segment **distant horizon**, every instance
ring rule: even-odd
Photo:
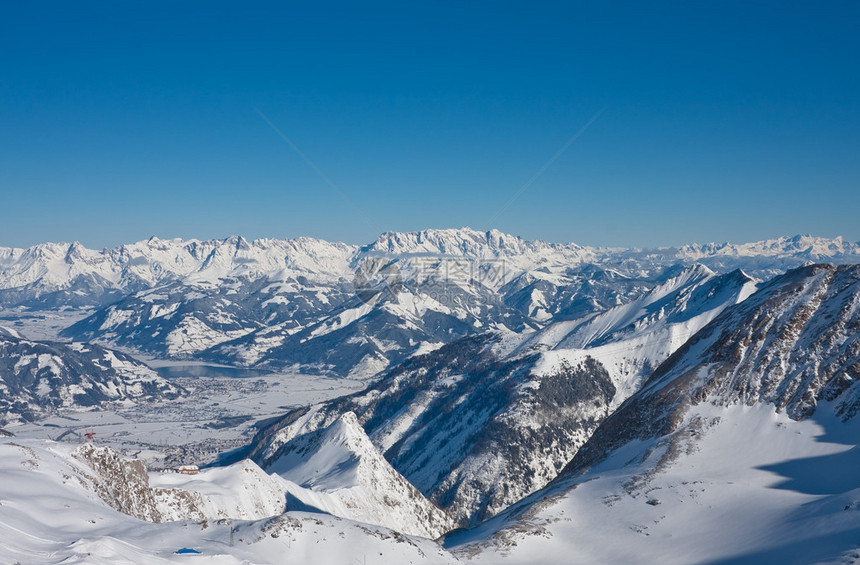
[[[93,246],[77,239],[69,240],[41,241],[25,246],[8,245],[0,240],[0,248],[13,249],[27,249],[43,245],[72,245],[77,243],[90,250],[98,251],[115,249],[123,246],[147,242],[153,239],[162,241],[203,242],[222,242],[234,238],[241,238],[252,243],[259,240],[284,241],[308,239],[335,244],[343,244],[356,247],[362,247],[373,243],[386,234],[415,234],[427,231],[454,231],[469,230],[483,234],[494,231],[529,242],[539,242],[557,245],[576,245],[598,249],[624,249],[661,250],[693,245],[741,245],[799,238],[809,238],[833,241],[840,240],[844,242],[860,245],[860,240],[855,241],[840,235],[832,237],[806,233],[786,234],[752,240],[730,241],[689,241],[684,243],[652,246],[630,245],[596,245],[573,241],[558,241],[542,238],[529,238],[497,229],[480,230],[466,226],[443,228],[431,228],[403,231],[384,231],[370,241],[350,242],[304,235],[289,237],[247,237],[243,234],[233,234],[221,237],[163,237],[156,234],[132,241],[127,241],[108,246]]]

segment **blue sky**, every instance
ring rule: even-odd
[[[411,231],[430,227],[493,227],[528,238],[598,245],[651,246],[710,241],[744,241],[804,233],[860,240],[860,33],[860,4],[851,2],[623,3],[616,2],[250,3],[128,1],[75,3],[6,2],[0,11],[0,246],[27,246],[43,241],[80,241],[91,247],[112,246],[149,237],[315,237],[365,244],[385,230]],[[599,116],[509,207],[501,208],[599,111]],[[337,188],[333,188],[265,121],[260,112],[297,146]]]

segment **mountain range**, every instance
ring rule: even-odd
[[[484,233],[466,228],[387,234],[362,247],[311,239],[248,241],[240,237],[209,241],[149,240],[98,252],[76,244],[44,244],[25,249],[0,249],[0,305],[14,309],[94,308],[90,315],[63,331],[64,339],[87,341],[170,359],[182,358],[279,370],[292,369],[339,376],[372,377],[424,347],[434,347],[477,332],[494,329],[519,333],[542,328],[552,322],[573,321],[637,299],[670,277],[673,269],[698,263],[721,275],[739,269],[758,281],[810,262],[850,263],[860,259],[860,245],[841,240],[799,236],[741,245],[713,244],[651,250],[598,248],[530,241],[493,230]]]
[[[712,244],[653,250],[596,248],[548,243],[466,229],[384,234],[364,247],[311,240],[156,240],[95,253],[77,244],[0,251],[0,296],[7,318],[48,309],[83,314],[61,333],[68,342],[31,340],[10,329],[0,332],[6,418],[12,423],[75,405],[97,410],[111,402],[162,402],[185,392],[132,357],[136,354],[366,380],[363,391],[291,409],[257,424],[248,445],[224,456],[194,477],[152,472],[108,448],[0,438],[0,465],[24,487],[18,492],[5,488],[0,506],[0,542],[18,553],[80,559],[86,550],[109,563],[129,551],[141,560],[172,562],[171,554],[147,541],[156,530],[174,546],[186,535],[195,549],[228,562],[316,562],[323,557],[347,562],[369,548],[384,562],[561,563],[851,563],[860,552],[860,445],[860,244],[803,236],[740,245]],[[53,520],[50,501],[41,498],[28,518],[19,509],[41,489],[85,510],[93,524]],[[28,535],[10,534],[10,523]]]

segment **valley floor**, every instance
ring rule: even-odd
[[[172,378],[173,382],[189,391],[189,395],[173,400],[140,404],[129,407],[102,408],[88,411],[64,410],[57,415],[32,423],[7,426],[8,430],[20,438],[50,439],[70,443],[80,443],[88,431],[95,432],[96,443],[110,447],[128,456],[141,459],[152,467],[174,467],[185,464],[203,465],[212,461],[217,455],[246,444],[255,431],[255,422],[279,415],[290,408],[322,401],[362,389],[365,385],[362,381],[289,373],[242,378],[196,377]]]

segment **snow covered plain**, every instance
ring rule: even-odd
[[[92,310],[87,308],[76,309],[50,310],[42,311],[19,307],[12,309],[0,309],[0,326],[4,326],[17,331],[30,339],[39,340],[64,341],[70,340],[59,337],[60,332],[67,327],[83,319],[92,314]]]

